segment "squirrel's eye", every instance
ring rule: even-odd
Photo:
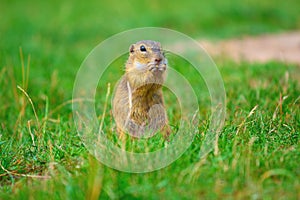
[[[140,51],[145,52],[146,52],[146,49],[144,45],[141,45],[140,47]]]

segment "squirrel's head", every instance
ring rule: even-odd
[[[154,73],[161,73],[165,71],[167,66],[167,60],[164,55],[164,53],[159,42],[157,42],[149,40],[143,40],[131,45],[129,49],[129,57],[128,62],[126,67],[126,71],[132,71],[130,70],[147,72],[148,71]]]
[[[128,60],[126,64],[126,71],[127,75],[130,79],[131,82],[135,82],[139,85],[149,83],[160,83],[160,84],[164,81],[165,73],[167,66],[167,60],[165,57],[160,43],[155,41],[147,40],[143,40],[131,45],[129,49],[129,56]]]

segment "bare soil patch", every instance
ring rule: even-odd
[[[200,42],[212,57],[216,57],[225,56],[237,61],[259,62],[278,61],[300,65],[300,31],[291,32],[278,34],[268,34],[259,36],[251,37],[249,36],[238,39],[233,39],[217,41],[214,42],[206,40],[200,40]]]

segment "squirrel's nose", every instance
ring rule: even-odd
[[[156,63],[160,63],[162,60],[162,58],[155,58],[155,60],[154,60]]]

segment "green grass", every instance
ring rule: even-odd
[[[85,198],[100,199],[183,199],[200,198],[213,199],[217,198],[260,199],[298,199],[300,195],[300,158],[299,131],[300,125],[299,100],[299,66],[273,62],[264,64],[248,63],[237,64],[224,58],[217,61],[225,86],[227,98],[227,113],[225,125],[222,130],[218,142],[218,152],[210,153],[203,161],[198,158],[201,143],[208,128],[210,109],[209,95],[200,76],[195,73],[186,62],[173,55],[168,55],[170,64],[183,73],[196,88],[200,105],[200,121],[199,132],[192,144],[182,156],[168,167],[154,172],[143,174],[133,174],[116,171],[101,164],[88,153],[77,134],[73,121],[71,100],[74,80],[81,63],[92,48],[107,37],[127,29],[142,26],[160,26],[175,29],[195,37],[223,38],[296,29],[300,27],[299,16],[300,4],[295,1],[276,2],[255,0],[244,3],[237,1],[226,3],[194,1],[182,3],[175,2],[171,5],[157,1],[141,3],[136,2],[119,5],[113,1],[103,3],[57,2],[50,4],[32,1],[16,2],[2,1],[0,5],[0,124],[0,160],[3,168],[0,168],[0,199],[80,199]],[[96,107],[100,116],[105,99],[106,85],[110,81],[112,88],[122,73],[122,66],[127,57],[121,57],[114,62],[98,86]],[[179,117],[173,95],[166,90],[165,94],[171,123],[175,126]],[[143,142],[135,141],[127,141],[130,147],[142,152]],[[161,137],[151,139],[153,148],[162,146]],[[105,127],[109,128],[113,122],[109,112],[105,118]],[[17,86],[23,88],[32,100],[36,116],[28,99]],[[111,140],[117,142],[115,137],[111,136]]]

